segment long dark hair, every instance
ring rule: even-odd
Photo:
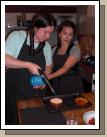
[[[33,55],[34,53],[34,32],[35,34],[34,30],[35,26],[37,29],[42,28],[48,26],[55,26],[55,20],[53,16],[51,14],[47,13],[37,13],[39,14],[35,14],[32,19],[32,25],[29,29],[28,32],[29,30],[30,38],[30,53],[29,51],[30,55]],[[45,40],[44,42],[40,42],[38,48],[35,50],[37,54],[45,45]]]
[[[74,41],[77,39],[76,35],[75,31],[76,33],[76,28],[75,24],[71,21],[70,20],[66,20],[64,21],[58,26],[57,30],[58,38],[58,42],[57,47],[55,52],[57,52],[61,46],[61,41],[59,37],[59,32],[60,34],[63,29],[63,27],[71,27],[72,28],[74,32],[73,33],[73,37],[70,43],[69,44],[66,54],[68,54],[70,50],[74,45]]]

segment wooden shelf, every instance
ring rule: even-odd
[[[8,26],[4,29],[27,29],[28,27],[15,26]]]

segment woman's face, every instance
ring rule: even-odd
[[[59,34],[59,37],[61,41],[61,44],[65,45],[69,45],[70,41],[72,40],[74,31],[73,28],[66,26],[64,26],[62,30]]]
[[[44,28],[42,28],[36,29],[35,27],[35,30],[34,41],[38,42],[42,42],[49,39],[51,34],[54,30],[54,27],[52,26],[48,26]]]

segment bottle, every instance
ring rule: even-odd
[[[17,16],[17,26],[21,26],[21,16]]]
[[[21,15],[22,27],[26,27],[27,26],[26,19],[26,15],[27,14],[23,13]]]
[[[93,74],[92,77],[92,92],[95,92],[95,74]]]
[[[31,86],[42,86],[46,84],[41,75],[34,75],[32,76],[31,77],[30,82]]]

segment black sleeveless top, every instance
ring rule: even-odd
[[[58,77],[51,80],[53,88],[56,90],[57,94],[61,94],[74,93],[82,92],[83,90],[83,88],[81,78],[79,72],[79,63],[76,63],[73,67],[64,74]],[[60,55],[57,53],[57,49],[54,55],[54,59],[53,64],[54,72],[58,70],[62,67],[63,67],[69,55],[69,53],[63,54],[64,55]]]

